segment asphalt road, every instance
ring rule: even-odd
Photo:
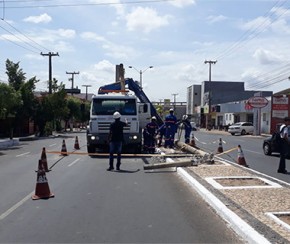
[[[7,243],[33,243],[166,243],[243,243],[227,225],[176,173],[173,169],[165,169],[157,171],[145,172],[142,166],[149,161],[139,158],[123,158],[120,172],[107,172],[108,162],[108,157],[90,157],[86,155],[71,155],[64,157],[49,151],[61,151],[62,139],[65,139],[67,150],[72,151],[76,135],[78,135],[81,151],[85,152],[85,134],[73,134],[70,138],[55,138],[21,143],[19,147],[0,151],[0,191],[1,195],[0,208],[0,243]],[[36,182],[36,170],[43,146],[46,148],[48,164],[52,171],[46,174],[51,192],[55,194],[54,198],[33,201],[31,197],[34,193]]]
[[[279,154],[274,154],[271,156],[264,155],[262,145],[265,138],[264,136],[253,136],[249,135],[241,136],[239,135],[233,136],[228,133],[216,131],[212,132],[202,131],[197,131],[193,133],[196,138],[196,143],[199,147],[205,151],[215,153],[217,152],[219,140],[221,138],[223,142],[222,146],[224,152],[231,151],[220,156],[224,159],[232,161],[237,161],[238,155],[237,150],[229,151],[234,148],[240,145],[242,149],[246,163],[248,164],[250,168],[262,173],[270,176],[284,181],[290,183],[290,179],[289,174],[283,174],[277,173],[279,162]],[[286,160],[286,169],[288,165],[288,171],[290,171],[290,164],[289,160]]]

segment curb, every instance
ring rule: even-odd
[[[208,190],[190,175],[187,171],[180,167],[178,167],[177,170],[178,174],[196,191],[197,191],[200,196],[216,211],[218,215],[228,223],[229,223],[231,228],[240,236],[246,241],[250,243],[271,243],[264,236],[260,234],[242,219],[237,215],[229,209],[216,197]]]

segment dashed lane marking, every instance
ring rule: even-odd
[[[68,167],[70,167],[77,163],[80,159],[80,158],[77,159],[73,161],[73,162],[68,165]]]
[[[34,191],[33,191],[17,203],[14,205],[9,209],[0,215],[0,221],[4,219],[5,218],[19,207],[25,202],[29,199],[31,198],[31,197],[34,193]]]
[[[31,153],[29,152],[27,152],[22,154],[16,155],[16,157],[20,157]]]

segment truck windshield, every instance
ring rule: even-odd
[[[99,98],[97,99],[93,99],[92,115],[113,115],[114,112],[118,111],[122,115],[136,115],[137,111],[136,104],[136,100],[134,99],[107,99]]]

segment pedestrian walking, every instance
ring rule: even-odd
[[[279,131],[280,129],[280,137],[282,138],[280,146],[280,155],[279,166],[277,172],[280,173],[286,174],[287,173],[286,166],[286,158],[289,152],[288,153],[289,147],[289,140],[288,125],[290,125],[290,119],[289,117],[285,117],[287,118],[284,118],[284,123],[280,126]]]
[[[146,129],[148,134],[148,152],[151,153],[155,153],[156,140],[155,138],[157,133],[158,127],[158,126],[155,115],[151,118],[151,122],[150,122],[146,125]]]
[[[109,153],[109,168],[106,170],[109,171],[114,170],[114,153],[118,154],[117,155],[117,159],[116,170],[120,170],[121,161],[121,157],[123,138],[123,131],[124,127],[127,125],[127,121],[126,117],[125,119],[126,122],[121,121],[121,114],[117,111],[113,114],[113,118],[116,120],[110,125],[109,140],[109,148],[110,146]]]
[[[173,148],[174,144],[174,140],[175,134],[177,130],[177,124],[176,126],[177,120],[177,119],[175,115],[174,116],[174,111],[172,107],[169,111],[169,113],[165,118],[165,129],[166,127],[165,136],[165,143],[164,147],[167,148],[169,145],[169,148]]]

